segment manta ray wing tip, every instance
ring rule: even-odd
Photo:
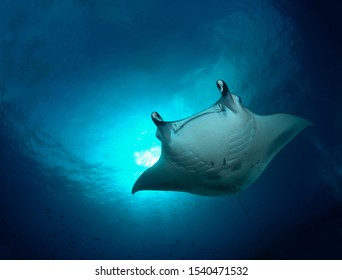
[[[131,192],[132,194],[133,195],[138,191],[134,185]]]

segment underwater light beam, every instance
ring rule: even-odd
[[[150,167],[154,165],[158,160],[160,156],[161,152],[161,148],[158,146],[154,146],[147,150],[137,151],[135,151],[133,155],[134,155],[135,163],[138,165],[145,167]]]

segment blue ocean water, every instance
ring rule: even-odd
[[[178,1],[44,0],[3,0],[0,4],[0,168],[0,259],[342,259],[342,119],[341,107],[342,47],[341,5],[331,1],[247,1]],[[140,174],[159,157],[160,146],[150,114],[157,110],[165,120],[183,119],[210,106],[220,98],[215,83],[218,78],[224,79],[232,92],[240,96],[246,107],[259,114],[282,112],[298,115],[310,120],[315,126],[306,129],[281,151],[258,180],[240,195],[241,202],[235,197],[205,197],[184,193],[148,191],[131,194],[132,186]]]

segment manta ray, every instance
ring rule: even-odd
[[[172,122],[164,121],[156,111],[150,116],[157,127],[156,137],[161,141],[161,155],[158,161],[138,178],[133,187],[132,194],[144,190],[173,191],[186,192],[206,196],[213,196],[236,195],[249,186],[259,177],[277,153],[300,132],[305,128],[312,125],[308,120],[294,115],[281,113],[263,116],[255,114],[246,108],[239,97],[231,93],[226,83],[220,79],[216,83],[222,97],[213,105],[207,109],[188,118]]]

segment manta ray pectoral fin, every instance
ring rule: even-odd
[[[132,194],[133,194],[139,191],[146,190],[171,191],[188,191],[186,187],[184,188],[183,183],[181,186],[180,182],[185,179],[186,175],[183,175],[175,170],[174,167],[169,164],[161,157],[156,164],[145,171],[143,173],[138,179],[135,183],[132,190]]]
[[[255,119],[257,132],[257,140],[259,145],[264,145],[267,149],[267,156],[270,160],[274,156],[288,143],[299,133],[305,128],[313,124],[306,119],[289,114],[274,114],[272,115],[263,116],[255,115]]]

